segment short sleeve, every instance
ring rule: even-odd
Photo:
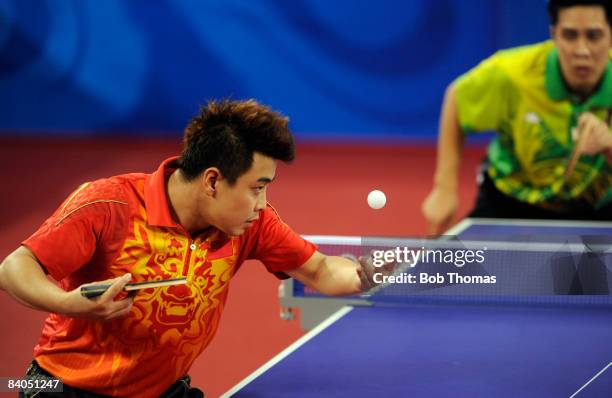
[[[92,259],[100,241],[108,235],[110,224],[110,220],[115,218],[112,214],[117,205],[124,204],[119,200],[110,200],[97,197],[95,187],[85,185],[76,190],[36,232],[21,243],[31,250],[41,264],[52,277],[59,281],[85,265]]]
[[[314,253],[317,250],[316,245],[306,240],[294,231],[285,223],[280,218],[276,211],[270,205],[261,213],[260,220],[261,223],[257,231],[252,238],[254,240],[252,248],[247,258],[260,260],[270,272],[278,275],[283,272],[298,268],[306,262]]]
[[[511,95],[511,87],[509,78],[501,65],[500,55],[496,54],[482,62],[474,68],[458,78],[454,83],[454,87],[459,123],[464,133],[498,130],[508,114],[509,95]]]

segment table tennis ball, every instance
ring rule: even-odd
[[[385,195],[382,191],[378,190],[373,190],[368,194],[367,198],[367,202],[369,206],[373,209],[380,209],[384,207],[386,203],[386,197]]]

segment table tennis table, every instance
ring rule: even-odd
[[[612,397],[612,301],[608,291],[597,295],[572,296],[567,302],[544,296],[544,301],[527,302],[523,300],[464,301],[453,295],[431,302],[412,299],[400,304],[392,300],[377,302],[370,297],[349,299],[354,304],[342,307],[296,342],[226,393],[223,397],[370,397],[378,395],[391,397]],[[563,234],[597,237],[612,237],[612,223],[475,219],[467,219],[449,233],[465,238],[485,234],[489,236],[519,235],[548,237]],[[609,287],[611,281],[612,263],[608,244],[599,255]]]

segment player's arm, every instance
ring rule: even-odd
[[[612,133],[606,123],[591,113],[588,112],[581,115],[579,119],[577,128],[575,132],[574,140],[579,143],[577,150],[579,155],[593,155],[601,153],[606,157],[608,164],[612,164]]]
[[[422,211],[429,225],[429,233],[438,235],[448,229],[453,220],[459,204],[458,193],[460,162],[464,141],[464,137],[458,121],[456,99],[454,85],[450,84],[446,91],[443,103],[439,127],[439,134],[437,150],[437,160],[433,188],[422,205]]]
[[[348,295],[362,292],[362,284],[358,273],[361,267],[356,263],[344,257],[332,256],[328,256],[316,251],[302,266],[296,269],[285,272],[290,276],[300,281],[305,285],[314,289],[321,293],[329,295]]]
[[[374,267],[370,256],[363,256],[358,259],[359,264],[348,258],[336,256],[329,256],[316,251],[307,262],[297,269],[285,272],[290,276],[298,280],[307,286],[327,295],[350,295],[364,292],[378,285],[380,281],[376,282],[375,274],[389,275],[393,273],[395,268],[395,263],[388,263],[379,268]]]
[[[75,317],[106,320],[126,315],[130,310],[133,299],[129,297],[118,301],[114,300],[115,296],[120,293],[125,285],[130,279],[130,275],[114,279],[111,288],[101,296],[92,300],[82,297],[80,293],[80,288],[67,292],[62,289],[49,279],[31,251],[22,245],[7,257],[0,265],[0,288],[5,291],[17,301],[26,306],[39,310]]]

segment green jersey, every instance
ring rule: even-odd
[[[456,80],[455,89],[459,123],[464,133],[494,130],[498,133],[489,146],[487,155],[490,165],[487,171],[498,189],[506,194],[522,201],[543,207],[562,211],[567,209],[572,200],[579,200],[598,208],[612,201],[612,169],[603,155],[589,156],[585,155],[580,158],[572,175],[564,179],[565,168],[574,146],[572,132],[581,113],[588,111],[605,120],[612,110],[612,53],[599,88],[585,101],[580,103],[566,87],[562,77],[556,49],[550,40],[542,43],[501,51],[495,54]]]

